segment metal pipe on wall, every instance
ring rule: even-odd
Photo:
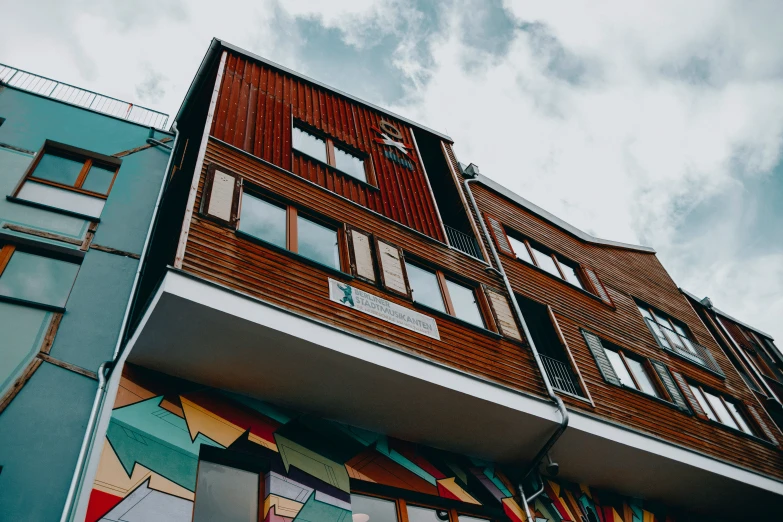
[[[545,385],[548,396],[556,405],[561,416],[561,423],[535,456],[528,469],[524,474],[518,487],[521,494],[528,519],[530,519],[530,513],[524,495],[522,483],[538,466],[541,461],[548,453],[566,429],[568,425],[569,417],[568,412],[561,398],[555,393],[520,308],[516,301],[514,292],[510,282],[505,272],[496,248],[492,241],[488,239],[488,243],[496,266],[494,270],[501,275],[512,304],[512,308],[518,320],[522,327]],[[478,219],[485,238],[491,238],[481,214],[470,187],[470,182],[478,181],[477,177],[464,180],[464,186],[469,198],[472,207]]]
[[[99,384],[80,451],[61,517],[60,522],[72,522],[78,504],[76,500],[81,494],[87,457],[94,448],[97,420],[104,408],[106,395],[106,385],[120,353],[130,315],[134,295],[138,285],[154,227],[155,221],[166,185],[173,160],[173,152],[176,148],[179,140],[180,134],[175,120],[171,128],[175,135],[158,194],[150,223],[142,250],[119,332],[117,341],[112,359],[101,364],[98,370],[98,376]]]

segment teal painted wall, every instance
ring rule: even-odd
[[[0,520],[50,521],[59,519],[97,387],[96,381],[44,361],[34,375],[0,416]],[[5,196],[10,195],[32,160],[33,154],[13,150],[5,145],[35,152],[49,139],[111,156],[146,144],[150,129],[144,127],[10,88],[0,88],[0,116],[7,119],[0,129],[0,233],[74,249],[78,246],[2,228],[7,224],[27,227],[80,240],[84,238],[89,225],[88,221],[7,201]],[[102,362],[112,357],[139,261],[132,257],[91,250],[85,254],[50,352],[51,357],[95,372]],[[92,243],[134,254],[141,254],[170,152],[162,147],[152,147],[124,157],[114,185],[104,208]],[[155,132],[156,139],[170,137],[167,133]],[[28,339],[28,332],[18,332],[17,337]]]

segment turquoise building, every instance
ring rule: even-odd
[[[90,443],[87,428],[101,378],[125,330],[129,299],[134,291],[142,255],[156,209],[175,136],[164,130],[166,115],[0,64],[0,512],[3,520],[59,520],[82,452]]]

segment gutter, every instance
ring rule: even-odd
[[[501,275],[515,314],[522,327],[545,385],[548,396],[556,405],[561,416],[561,423],[541,448],[532,461],[523,475],[518,488],[528,520],[533,521],[523,487],[524,480],[537,469],[540,463],[568,427],[569,417],[568,412],[561,398],[556,395],[544,367],[528,327],[514,296],[514,292],[510,282],[505,272],[494,244],[490,239],[488,243],[497,268],[491,270]],[[491,238],[474,197],[470,188],[470,182],[480,181],[474,178],[464,180],[464,186],[469,198],[473,210],[476,214],[485,238]],[[530,496],[530,500],[539,495],[541,491]]]
[[[133,302],[148,250],[164,190],[167,184],[168,174],[172,166],[173,158],[180,136],[176,120],[171,128],[175,135],[168,161],[162,177],[161,184],[139,261],[128,301],[126,307],[112,359],[101,364],[97,372],[99,383],[80,451],[61,517],[59,522],[70,522],[75,520],[76,512],[79,506],[77,500],[81,495],[84,483],[87,460],[95,445],[97,420],[101,415],[105,407],[107,384],[109,378],[115,369],[123,344]]]

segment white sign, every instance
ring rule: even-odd
[[[329,278],[329,289],[330,299],[335,302],[362,312],[388,322],[440,341],[437,325],[433,318],[397,304],[383,298]]]

